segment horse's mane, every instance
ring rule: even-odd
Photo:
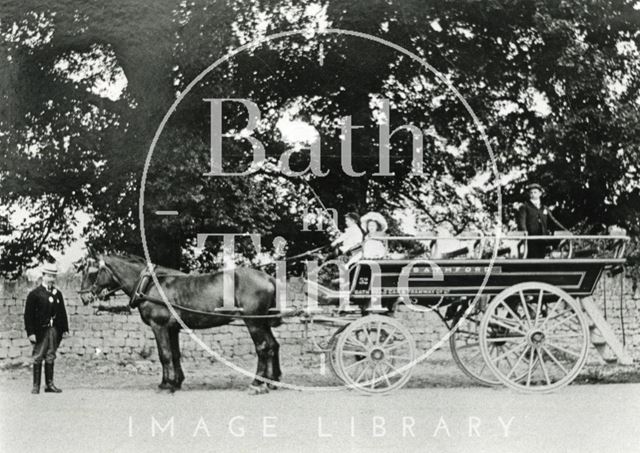
[[[107,256],[123,260],[132,264],[136,264],[146,266],[147,262],[144,258],[134,254],[126,253],[115,253],[113,254],[104,254]],[[162,271],[165,273],[178,274],[184,274],[184,273],[176,269],[158,265],[155,270]]]

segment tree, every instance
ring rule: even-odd
[[[402,46],[423,57],[459,91],[486,129],[502,179],[496,180],[481,134],[459,98],[437,77],[392,49],[355,37],[312,33],[264,45],[236,57],[198,83],[171,119],[149,170],[148,211],[173,204],[180,207],[180,219],[147,217],[154,260],[175,267],[194,265],[189,246],[200,229],[285,234],[296,252],[326,240],[324,234],[301,234],[298,216],[303,205],[319,201],[340,211],[378,209],[389,215],[401,208],[421,213],[428,228],[447,222],[454,231],[490,224],[496,209],[496,189],[503,188],[506,220],[526,181],[533,178],[546,186],[549,200],[564,224],[601,232],[604,224],[617,222],[638,235],[638,158],[640,63],[638,53],[639,13],[632,2],[618,0],[604,4],[575,1],[548,2],[404,1],[329,1],[325,3],[264,0],[245,2],[201,0],[180,4],[161,0],[148,7],[131,0],[120,0],[106,5],[65,0],[55,6],[7,2],[0,27],[2,68],[0,135],[3,167],[0,180],[3,214],[30,213],[26,221],[12,225],[13,235],[1,244],[3,274],[15,274],[69,242],[77,210],[93,214],[84,236],[99,249],[141,253],[137,214],[140,175],[151,139],[166,110],[190,81],[219,56],[259,35],[295,28],[333,27],[370,33]],[[209,106],[203,97],[248,97],[260,106],[264,120],[257,134],[266,147],[269,164],[251,178],[206,179],[202,175],[208,148]],[[284,110],[320,131],[323,169],[331,171],[327,177],[285,177],[273,173],[279,157],[290,147],[274,129]],[[410,173],[411,137],[407,132],[393,135],[391,152],[394,177],[376,177],[380,99],[390,99],[390,129],[413,123],[425,132],[424,176]],[[345,177],[341,169],[338,119],[347,115],[366,128],[353,130],[353,168],[366,173],[361,177]],[[230,148],[229,164],[242,165],[252,159],[246,142]],[[226,125],[241,127],[247,119],[242,109],[225,109]],[[303,169],[310,160],[305,147],[291,157],[292,168]],[[117,97],[99,90],[119,80],[127,85]],[[263,197],[280,187],[287,188],[276,197]]]

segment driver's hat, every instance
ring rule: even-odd
[[[544,188],[538,183],[531,183],[526,186],[527,193],[528,192],[534,189],[538,189],[539,190],[543,193],[545,192]]]

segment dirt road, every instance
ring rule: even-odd
[[[151,389],[116,389],[68,388],[60,395],[43,394],[36,396],[26,395],[24,381],[6,381],[0,389],[0,410],[3,415],[0,430],[0,451],[5,452],[182,452],[358,452],[362,451],[441,452],[640,452],[640,384],[576,385],[550,395],[520,395],[504,389],[468,388],[403,389],[389,396],[369,397],[346,391],[324,392],[278,390],[267,395],[251,396],[239,389],[182,391],[172,395],[158,393]]]

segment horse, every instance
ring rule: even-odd
[[[121,289],[130,298],[132,305],[136,306],[144,323],[151,327],[154,334],[162,367],[162,380],[158,388],[172,392],[181,388],[185,377],[180,362],[179,332],[182,326],[166,306],[158,289],[152,281],[142,297],[133,297],[142,276],[148,268],[144,259],[133,255],[104,255],[86,257],[76,267],[82,274],[82,281],[79,293],[84,305],[92,303],[95,298],[103,298],[105,290],[109,295]],[[237,268],[233,270],[235,307],[243,313],[237,318],[247,316],[243,320],[253,341],[258,359],[256,374],[249,388],[251,394],[266,393],[277,386],[264,380],[279,381],[281,376],[279,357],[279,345],[271,329],[281,324],[281,319],[269,311],[275,307],[276,282],[274,278],[259,270],[248,268]],[[188,275],[173,269],[157,266],[155,272],[169,303],[189,329],[204,329],[226,325],[235,318],[215,310],[223,308],[223,272],[208,274]]]

